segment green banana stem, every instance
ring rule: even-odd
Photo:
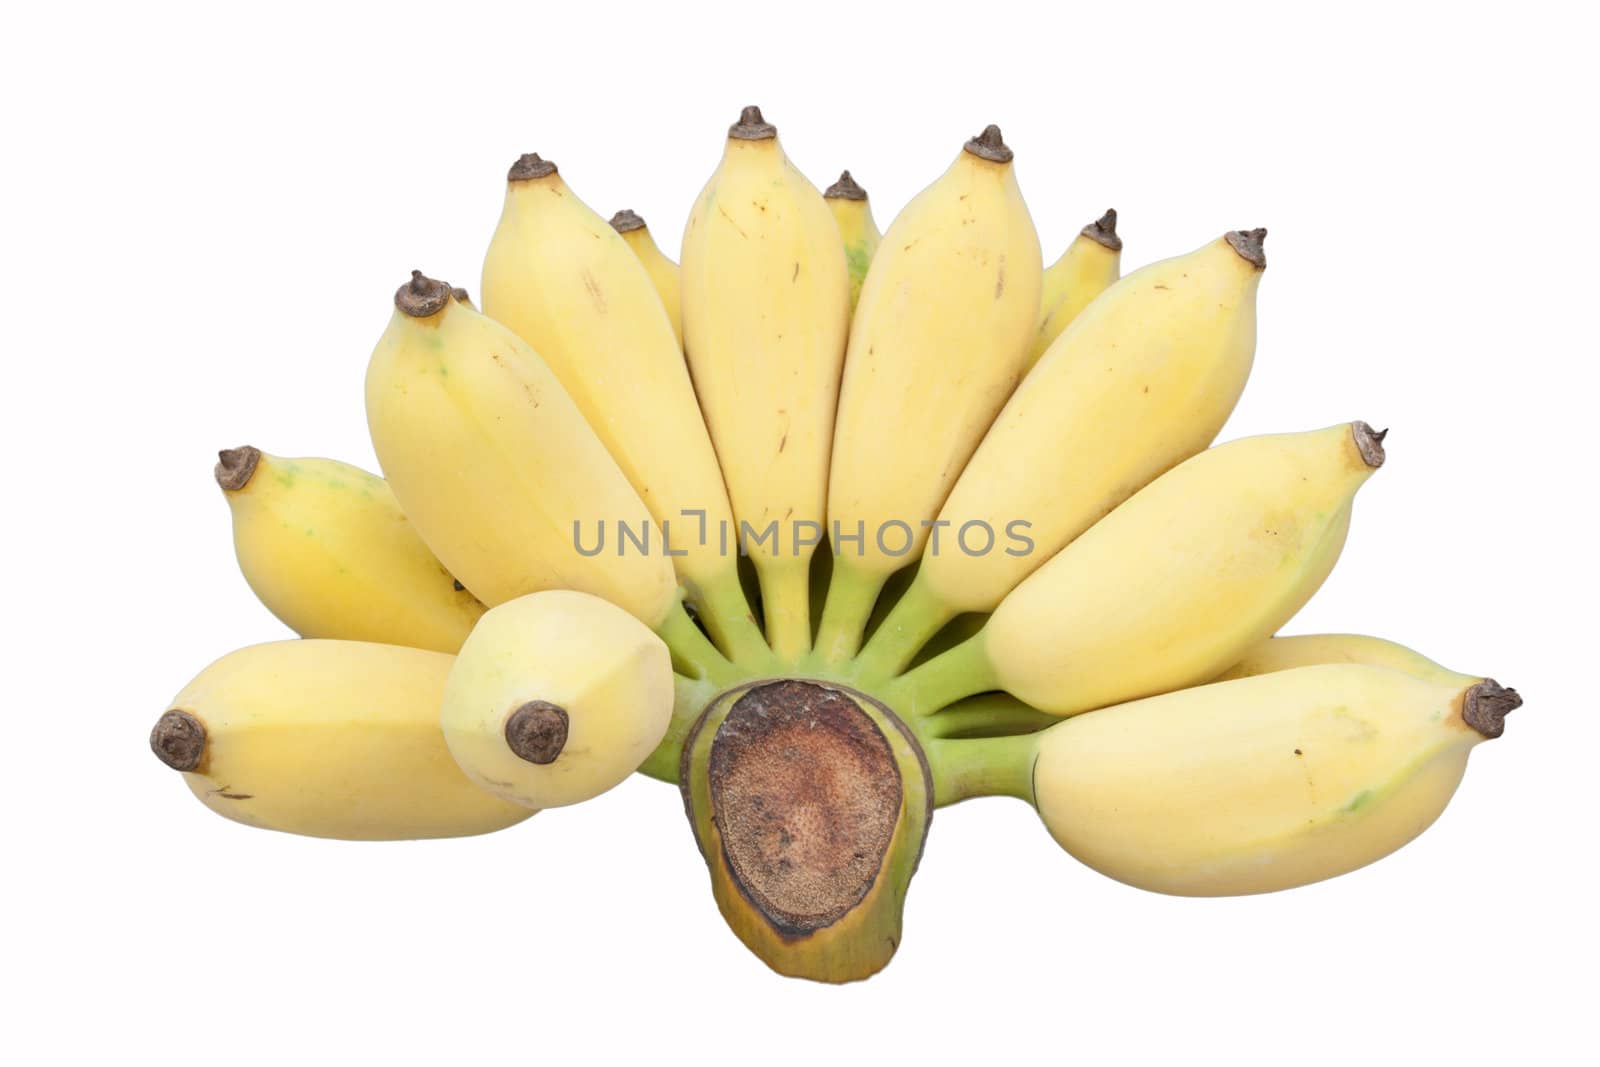
[[[1037,732],[1060,721],[1057,717],[1038,710],[1005,693],[989,693],[964,700],[922,720],[925,736],[942,739],[965,739],[1007,736]]]
[[[1029,734],[975,739],[933,739],[924,743],[924,750],[935,780],[935,807],[946,806],[967,799],[984,796],[1010,796],[1034,804],[1033,773],[1038,737]]]
[[[911,663],[918,653],[953,617],[953,613],[937,599],[919,578],[910,585],[856,658],[855,676],[867,683],[899,675]]]
[[[740,675],[688,614],[683,604],[679,601],[655,631],[666,644],[672,656],[674,669],[696,680],[709,680],[720,685],[730,684]]]
[[[882,686],[883,699],[904,718],[910,720],[924,718],[967,697],[997,689],[999,685],[984,648],[984,630],[976,635]]]
[[[687,678],[680,674],[674,674],[675,696],[671,719],[663,739],[638,769],[639,773],[658,780],[676,784],[679,780],[682,748],[697,719],[719,690],[717,685],[708,680]]]
[[[817,661],[823,665],[838,665],[852,659],[860,648],[863,633],[887,577],[863,572],[849,564],[846,557],[837,555],[816,642]]]
[[[735,568],[731,567],[715,580],[696,587],[691,598],[697,614],[717,647],[728,660],[753,668],[772,664],[773,656],[750,608]]]
[[[783,559],[759,559],[757,563],[765,627],[774,653],[783,664],[791,665],[800,663],[811,652],[810,591],[809,557]]]

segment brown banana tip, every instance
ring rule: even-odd
[[[464,288],[460,287],[456,287],[451,290],[451,297],[457,302],[471,307],[472,305],[469,292]]]
[[[1116,231],[1118,215],[1114,208],[1109,208],[1099,219],[1083,228],[1080,233],[1084,236],[1095,241],[1112,251],[1122,251],[1123,243]]]
[[[626,233],[646,228],[646,221],[631,209],[623,209],[614,214],[610,220],[610,224],[617,233]]]
[[[853,178],[851,172],[847,169],[842,171],[838,180],[824,191],[824,198],[863,201],[868,200],[868,193]]]
[[[730,138],[744,140],[762,140],[775,138],[777,134],[776,127],[766,122],[759,107],[751,105],[743,108],[738,122],[730,126],[728,133]]]
[[[1351,424],[1352,437],[1363,460],[1370,468],[1376,469],[1382,466],[1386,458],[1383,442],[1390,430],[1375,431],[1366,421],[1357,420]]]
[[[1004,143],[1002,133],[998,125],[990,124],[978,135],[967,141],[964,147],[965,151],[980,158],[999,163],[1010,163],[1013,158],[1013,150]]]
[[[1264,228],[1230,231],[1225,236],[1227,241],[1240,256],[1259,270],[1264,270],[1266,266],[1264,243],[1268,231]]]
[[[1487,739],[1499,738],[1503,733],[1505,716],[1522,705],[1523,700],[1516,690],[1502,686],[1492,679],[1486,679],[1466,689],[1463,700],[1462,717],[1467,724]]]
[[[166,766],[179,771],[191,771],[198,767],[204,755],[206,740],[205,726],[193,715],[180,709],[173,709],[164,713],[158,720],[151,732],[149,741],[152,751]]]
[[[538,153],[528,153],[522,155],[508,170],[507,181],[522,181],[540,179],[556,173],[558,169],[555,163],[542,159]]]
[[[218,451],[218,462],[214,469],[214,475],[219,486],[226,491],[236,491],[245,487],[253,477],[262,453],[255,447],[246,445],[237,448]]]
[[[426,318],[438,313],[447,305],[453,294],[453,289],[448,283],[428,278],[419,271],[413,270],[411,280],[397,289],[394,299],[396,308],[407,315],[418,318]]]
[[[565,709],[545,701],[531,701],[516,708],[507,718],[504,730],[506,741],[512,752],[525,761],[545,766],[555,761],[563,749],[568,738],[569,716]]]

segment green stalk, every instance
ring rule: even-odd
[[[788,665],[798,664],[808,656],[812,648],[810,610],[810,556],[802,558],[756,558],[756,565],[760,584],[764,621],[773,652],[781,663]]]
[[[931,591],[919,575],[906,590],[856,658],[855,675],[867,684],[899,675],[926,644],[955,616]]]
[[[756,621],[739,580],[736,567],[731,566],[711,582],[696,586],[691,597],[699,617],[719,650],[730,660],[753,669],[772,665],[773,655]]]
[[[718,686],[708,680],[697,680],[674,674],[675,697],[672,716],[663,739],[638,769],[639,773],[669,783],[677,783],[679,779],[682,747],[696,720],[718,691]]]
[[[884,701],[906,720],[924,718],[966,697],[1000,688],[984,648],[984,630],[971,638],[881,687]]]
[[[924,750],[932,770],[935,786],[935,807],[944,806],[967,799],[984,796],[1010,796],[1034,804],[1033,775],[1038,739],[1036,735],[1025,734],[1013,736],[975,739],[934,739],[924,743]]]
[[[707,679],[721,685],[731,684],[740,674],[716,648],[688,614],[683,604],[679,601],[655,631],[666,644],[671,653],[675,670],[695,680]]]
[[[863,633],[887,577],[864,572],[850,565],[846,557],[837,555],[816,642],[816,662],[825,666],[842,664],[852,659],[860,648]]]
[[[925,736],[944,739],[979,738],[1005,736],[1037,732],[1062,720],[1040,711],[1005,693],[989,693],[963,700],[921,721]]]

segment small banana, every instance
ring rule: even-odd
[[[1469,753],[1480,741],[1501,736],[1505,714],[1522,703],[1517,693],[1490,680],[1427,680],[1382,667],[1344,664],[1303,667],[1171,693],[1101,710],[1059,724],[1038,734],[1032,775],[1036,806],[1057,843],[1082,862],[1127,884],[1161,893],[1208,896],[1269,892],[1333,877],[1376,861],[1416,837],[1442,813],[1464,772]]]
[[[1045,269],[1042,280],[1041,309],[1037,336],[1030,354],[1029,366],[1033,365],[1081,312],[1119,278],[1122,241],[1116,230],[1118,216],[1115,209],[1108,209],[1099,219],[1083,228],[1055,263]]]
[[[863,285],[852,325],[840,394],[828,493],[828,517],[837,560],[817,643],[823,663],[842,663],[857,652],[864,626],[887,576],[921,556],[933,520],[954,482],[1021,375],[1037,320],[1042,266],[1038,238],[1015,178],[1011,150],[991,125],[967,143],[943,175],[909,203],[889,227]]]
[[[236,554],[247,582],[268,610],[301,636],[387,643],[451,652],[459,648],[485,608],[450,575],[415,532],[385,481],[354,466],[327,459],[283,459],[247,446],[221,451],[214,475],[231,509]]]
[[[355,641],[297,640],[256,645],[230,653],[206,668],[175,697],[150,734],[151,748],[164,764],[181,772],[196,797],[217,814],[248,825],[309,836],[358,840],[382,840],[463,836],[503,829],[533,814],[530,810],[487,794],[472,784],[452,759],[439,723],[439,708],[453,657],[438,652]]]
[[[1286,637],[1273,637],[1256,646],[1231,668],[1218,677],[1218,681],[1249,677],[1311,665],[1348,663],[1391,668],[1429,682],[1458,686],[1482,679],[1452,671],[1406,647],[1386,639],[1352,634],[1315,634]]]
[[[1211,448],[1158,478],[1069,545],[1014,590],[972,639],[912,670],[888,686],[890,704],[922,716],[965,696],[1000,688],[1040,710],[1062,716],[1207,681],[1291,618],[1325,580],[1345,539],[1353,495],[1383,462],[1382,434],[1358,421],[1311,432],[1246,438]]]
[[[614,214],[609,224],[626,242],[644,266],[666,310],[681,349],[683,339],[680,270],[678,264],[663,253],[654,240],[645,220],[632,210],[624,209]]]
[[[989,430],[939,512],[939,533],[922,562],[914,585],[864,651],[859,668],[861,678],[888,677],[905,666],[919,647],[952,617],[962,612],[990,612],[1022,580],[1150,480],[1208,446],[1230,415],[1246,383],[1255,350],[1255,297],[1264,266],[1263,230],[1229,232],[1192,253],[1146,266],[1113,285],[1067,330],[1016,390]]]
[[[850,306],[853,311],[857,304],[861,288],[872,259],[882,239],[872,214],[867,192],[853,178],[849,170],[844,170],[837,181],[822,193],[833,214],[844,244],[850,280]]]
[[[445,739],[458,764],[478,787],[509,801],[535,809],[575,804],[605,792],[634,772],[664,736],[674,708],[674,677],[667,648],[658,637],[621,609],[588,594],[556,590],[522,596],[489,610],[468,639],[451,670],[443,695],[442,722]]]

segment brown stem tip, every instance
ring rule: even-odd
[[[1523,704],[1522,698],[1515,689],[1503,687],[1492,679],[1486,679],[1467,690],[1464,696],[1462,714],[1463,720],[1487,739],[1499,738],[1503,733],[1505,716]]]
[[[179,771],[192,771],[198,767],[203,758],[206,741],[206,732],[202,723],[190,713],[177,709],[173,709],[164,713],[158,720],[151,732],[149,741],[152,751],[166,766]]]
[[[991,123],[977,136],[967,141],[964,147],[965,151],[980,158],[999,163],[1009,163],[1013,158],[1013,152],[1004,142],[1000,127]]]
[[[760,108],[752,105],[742,109],[739,121],[729,127],[729,137],[742,140],[762,140],[775,138],[777,134],[776,128],[765,121]]]
[[[828,199],[840,199],[858,201],[864,201],[868,199],[868,194],[853,178],[851,172],[847,169],[842,171],[838,180],[824,191],[824,197]]]
[[[507,719],[504,732],[508,746],[519,758],[538,765],[546,765],[555,761],[563,749],[568,737],[569,721],[568,713],[561,707],[542,701],[531,701],[515,709]]]
[[[538,153],[528,153],[522,155],[509,169],[507,177],[508,181],[522,181],[540,179],[558,172],[555,163],[542,159]]]
[[[1264,228],[1258,228],[1246,231],[1229,231],[1225,236],[1227,241],[1241,257],[1258,269],[1265,269],[1264,241],[1268,231]]]
[[[251,479],[257,467],[261,454],[259,450],[247,445],[238,448],[221,450],[218,454],[219,460],[214,469],[215,478],[220,487],[226,491],[236,491],[245,487]]]
[[[1112,251],[1121,251],[1123,243],[1116,231],[1118,215],[1114,208],[1110,208],[1096,221],[1086,226],[1080,231],[1081,235],[1093,240]]]
[[[457,287],[451,290],[451,296],[456,302],[469,307],[473,307],[469,293],[465,288]]]
[[[1366,421],[1357,420],[1351,424],[1352,435],[1357,448],[1364,462],[1371,468],[1376,469],[1382,466],[1386,458],[1383,442],[1390,430],[1375,431]]]
[[[612,227],[617,233],[626,233],[646,228],[646,221],[631,209],[624,209],[619,211],[609,220]]]
[[[398,310],[412,317],[426,318],[436,314],[444,308],[452,297],[453,289],[448,283],[428,278],[419,271],[413,270],[411,280],[396,291],[394,301]]]

